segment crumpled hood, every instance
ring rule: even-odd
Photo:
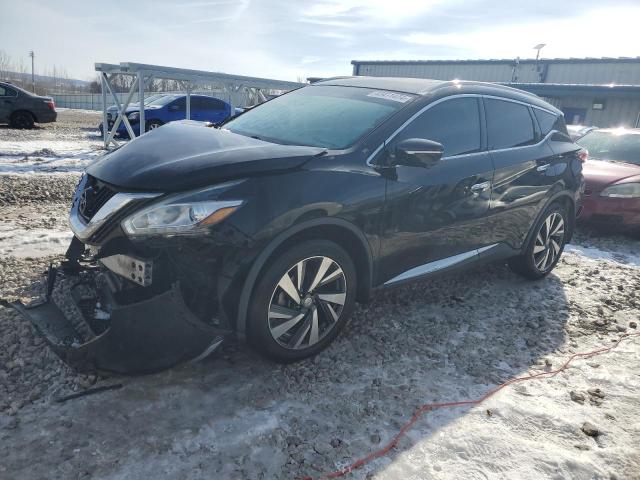
[[[202,123],[190,121],[171,122],[138,138],[115,151],[104,156],[89,167],[87,173],[103,181],[124,189],[134,190],[171,192],[196,188],[220,181],[299,167],[312,157],[326,151],[321,148],[314,147],[281,145],[258,140],[223,130],[205,127]]]
[[[609,185],[622,180],[635,181],[633,177],[637,177],[640,182],[640,166],[628,163],[622,163],[589,159],[583,165],[583,173],[587,189],[597,193]]]

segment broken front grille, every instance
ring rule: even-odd
[[[114,196],[117,192],[101,181],[89,176],[85,185],[85,189],[80,195],[78,202],[78,213],[86,223],[105,205],[108,200]]]

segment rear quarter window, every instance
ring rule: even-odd
[[[563,115],[556,115],[537,108],[532,109],[540,127],[541,131],[543,137],[553,130],[557,131],[566,135],[568,135],[566,124]]]

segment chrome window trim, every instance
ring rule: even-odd
[[[484,98],[492,99],[511,102],[538,109],[546,112],[551,114],[555,116],[557,116],[557,114],[549,110],[542,107],[537,106],[530,103],[525,102],[518,100],[501,97],[493,95],[480,95]]]
[[[373,160],[380,152],[387,145],[403,130],[418,117],[431,108],[439,104],[452,99],[469,97],[476,98],[483,98],[492,99],[510,102],[537,109],[544,111],[553,115],[558,116],[557,114],[547,109],[528,103],[522,101],[493,95],[479,94],[456,94],[441,98],[427,105],[422,108],[408,119],[399,127],[380,145],[370,154],[366,161],[367,166],[374,166]],[[548,134],[535,144],[499,149],[487,149],[483,151],[441,157],[444,160],[475,155],[487,152],[500,152],[510,150],[539,146],[547,140],[550,135],[557,131],[552,129]]]
[[[83,181],[78,187],[69,216],[70,227],[75,236],[82,241],[86,241],[117,212],[127,205],[136,200],[145,199],[151,199],[163,195],[160,193],[118,193],[109,199],[96,213],[88,223],[84,223],[80,216],[78,209],[79,203],[78,199],[85,182]]]
[[[458,264],[465,260],[478,256],[484,252],[494,248],[499,245],[498,243],[490,245],[473,250],[430,262],[424,264],[410,269],[392,278],[384,283],[385,286],[392,285],[399,282],[431,273],[433,273],[448,267]]]

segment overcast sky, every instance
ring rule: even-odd
[[[440,0],[186,0],[83,1],[65,0],[16,0],[3,2],[0,17],[0,47],[15,59],[21,57],[28,63],[27,51],[36,50],[36,72],[55,65],[66,68],[71,76],[85,80],[93,75],[93,62],[117,63],[128,61],[291,80],[298,77],[343,75],[352,73],[352,59],[424,59],[527,58],[536,55],[532,47],[539,43],[547,43],[541,57],[640,56],[638,21],[640,17],[639,1],[547,0],[524,1]]]

